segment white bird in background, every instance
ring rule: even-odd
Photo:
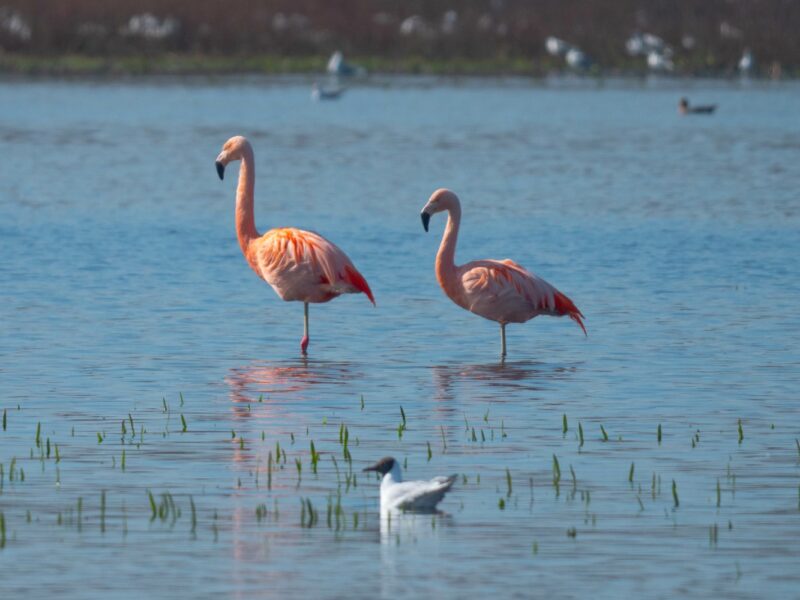
[[[744,75],[750,74],[754,70],[755,66],[755,59],[753,53],[749,49],[745,49],[741,58],[738,64],[738,68],[740,72]]]
[[[396,510],[427,512],[433,512],[437,505],[454,484],[458,475],[452,475],[448,477],[438,477],[425,481],[403,481],[401,469],[399,464],[393,457],[385,457],[375,464],[362,470],[379,472],[382,477],[380,489],[380,502],[381,512]]]

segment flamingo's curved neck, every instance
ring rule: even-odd
[[[236,228],[238,240],[243,253],[247,256],[249,243],[260,236],[255,226],[254,211],[254,194],[255,174],[254,157],[252,149],[248,143],[243,147],[236,200]]]
[[[436,272],[437,278],[449,296],[456,292],[457,282],[455,260],[455,253],[461,217],[461,207],[456,199],[448,208],[448,219],[446,227],[436,258]]]

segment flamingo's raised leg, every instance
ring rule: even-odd
[[[309,343],[309,306],[308,302],[304,302],[304,335],[300,343],[302,355],[306,356]]]
[[[506,333],[505,328],[506,324],[501,322],[501,359],[505,359],[506,355]]]

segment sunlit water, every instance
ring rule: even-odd
[[[328,597],[639,596],[792,597],[800,585],[800,417],[797,404],[800,385],[800,130],[798,85],[687,82],[605,83],[400,80],[349,90],[340,102],[312,104],[307,81],[227,81],[110,83],[6,82],[0,88],[0,402],[7,422],[0,434],[0,510],[5,522],[0,598],[50,594],[60,597]],[[260,230],[287,224],[320,231],[345,249],[372,285],[379,306],[353,295],[311,309],[311,358],[301,362],[302,306],[283,302],[245,266],[232,228],[236,168],[220,183],[212,165],[223,141],[241,133],[253,141],[257,165],[256,216]],[[445,220],[438,215],[425,235],[417,214],[431,192],[444,185],[462,196],[464,218],[457,260],[511,257],[568,293],[586,315],[588,338],[569,320],[543,318],[509,329],[510,360],[500,365],[498,326],[458,309],[437,288],[432,265]],[[378,482],[360,469],[386,454],[405,462],[409,478],[458,473],[464,476],[440,506],[444,514],[378,518]],[[680,95],[721,105],[713,117],[680,118],[675,107]],[[306,498],[318,513],[312,527],[300,504]],[[346,425],[351,465],[339,440]],[[310,441],[321,456],[313,473]]]

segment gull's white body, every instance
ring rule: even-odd
[[[401,469],[399,463],[395,461],[393,468],[382,477],[380,489],[380,497],[381,511],[401,510],[420,511],[433,511],[456,480],[456,476],[442,477],[436,477],[430,480],[403,481]]]

